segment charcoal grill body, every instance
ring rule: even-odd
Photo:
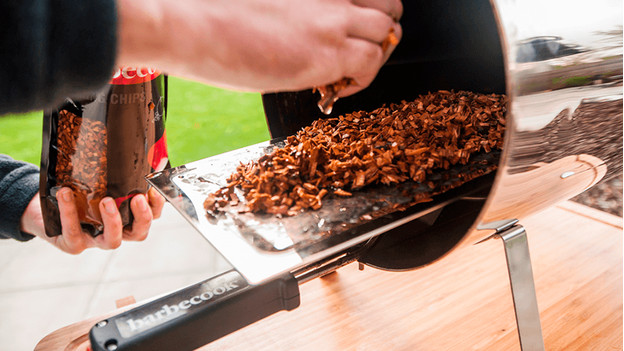
[[[462,2],[404,2],[404,14],[401,20],[404,37],[371,86],[357,94],[337,101],[332,116],[359,110],[372,110],[386,103],[414,100],[418,95],[439,90],[468,90],[483,93],[505,93],[509,98],[505,143],[498,170],[486,186],[479,188],[463,187],[471,196],[458,196],[456,202],[432,214],[394,229],[380,237],[377,246],[379,254],[370,253],[361,260],[375,266],[396,269],[415,268],[434,261],[462,242],[471,244],[490,236],[499,224],[524,217],[579,194],[599,181],[620,173],[622,168],[622,19],[614,16],[602,22],[590,17],[594,8],[610,8],[619,15],[622,4],[605,0],[602,4],[587,4],[581,1],[548,3],[479,0]],[[311,90],[262,95],[267,123],[273,137],[292,135],[315,119],[326,117],[317,109],[318,95]],[[404,250],[407,242],[412,251]]]
[[[441,89],[466,90],[484,93],[505,93],[509,100],[504,146],[497,171],[441,195],[452,193],[453,201],[443,201],[444,206],[427,211],[422,209],[406,223],[377,236],[373,245],[348,246],[346,254],[335,249],[335,255],[293,272],[249,285],[249,276],[233,271],[179,291],[99,323],[91,329],[90,339],[94,350],[151,350],[174,340],[177,348],[190,350],[280,310],[289,310],[299,305],[298,285],[355,260],[380,268],[397,270],[412,269],[435,261],[460,244],[470,245],[491,237],[499,237],[504,240],[522,349],[540,351],[543,347],[525,231],[517,222],[528,215],[578,194],[601,180],[620,173],[622,166],[622,1],[598,0],[588,3],[577,1],[489,1],[452,2],[404,2],[404,38],[370,87],[351,97],[340,99],[334,107],[334,115],[360,110],[371,110],[385,103],[412,100],[420,94]],[[263,100],[268,126],[274,139],[290,135],[322,116],[317,107],[318,96],[311,91],[265,94]],[[185,198],[167,182],[159,188],[157,179],[170,180],[200,164],[192,163],[150,180],[192,223],[198,216]],[[211,316],[231,316],[243,309],[250,319],[230,318],[214,330],[206,332]],[[196,312],[186,312],[192,304],[211,299],[219,293],[220,303],[206,303]],[[177,305],[176,316],[166,319],[174,301]],[[150,322],[150,327],[139,331],[119,327],[139,327]],[[285,266],[298,267],[302,257],[297,258]],[[219,241],[210,241],[218,248]]]

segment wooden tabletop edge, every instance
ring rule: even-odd
[[[623,218],[588,206],[572,201],[565,201],[555,206],[562,209],[603,223],[623,230]]]

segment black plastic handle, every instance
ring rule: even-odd
[[[193,350],[208,343],[281,310],[291,310],[299,306],[300,300],[297,281],[291,273],[260,285],[252,286],[236,271],[232,270],[211,278],[97,323],[89,332],[92,349],[96,351],[129,350]]]

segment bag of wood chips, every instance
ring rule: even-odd
[[[70,187],[73,191],[83,230],[95,237],[104,231],[98,204],[106,195],[114,198],[121,214],[123,226],[132,225],[133,218],[129,202],[135,194],[147,193],[148,185],[144,178],[150,172],[163,170],[168,164],[165,129],[167,86],[167,77],[156,70],[149,68],[122,67],[117,70],[108,86],[94,96],[80,100],[67,99],[59,108],[44,113],[44,122],[40,177],[40,195],[46,234],[52,236],[61,235],[61,224],[56,193],[62,187]]]

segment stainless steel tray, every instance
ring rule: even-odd
[[[374,186],[355,192],[350,198],[327,197],[323,199],[323,207],[317,211],[307,211],[292,217],[279,217],[269,214],[240,213],[238,208],[232,208],[217,216],[207,216],[202,204],[209,194],[226,185],[226,180],[239,164],[255,160],[283,144],[278,141],[268,141],[151,174],[146,178],[251,284],[259,284],[272,277],[300,268],[364,242],[375,236],[440,208],[457,198],[457,194],[447,194],[444,190],[452,187],[452,183],[458,179],[457,174],[471,170],[486,173],[492,170],[498,155],[490,154],[478,155],[470,165],[451,169],[433,177],[440,187],[437,192],[444,193],[431,199],[430,195],[435,192],[426,185],[409,182],[396,186]],[[415,204],[416,200],[425,198],[428,202]],[[244,201],[242,194],[238,197]]]

